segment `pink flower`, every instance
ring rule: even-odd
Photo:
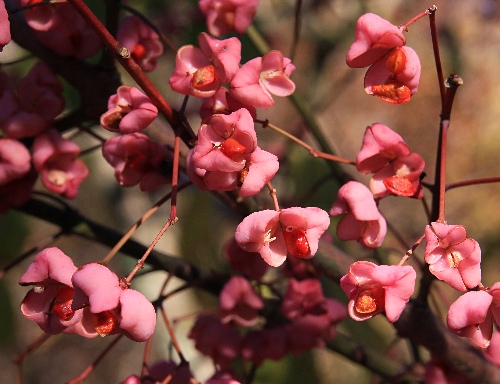
[[[170,158],[168,150],[163,146],[150,140],[147,136],[140,133],[133,133],[114,137],[105,142],[102,149],[104,158],[115,168],[115,178],[121,186],[130,187],[139,184],[142,191],[148,191],[170,182],[169,169],[165,169],[168,165]]]
[[[102,46],[98,36],[90,26],[69,3],[59,2],[48,6],[43,6],[37,7],[27,10],[23,13],[28,24],[34,30],[37,37],[41,42],[59,55],[64,56],[73,56],[79,59],[86,59],[96,54]],[[36,3],[42,1],[40,0],[21,0],[21,6]]]
[[[223,325],[215,315],[204,315],[198,317],[188,336],[190,339],[194,339],[196,348],[203,354],[211,357],[214,361],[214,363],[220,365],[221,368],[227,368],[237,356],[240,350],[241,336],[235,328],[229,325]]]
[[[500,327],[500,282],[496,282],[488,291],[488,292],[493,298],[492,303],[490,309],[492,315],[495,323],[496,323],[497,327]]]
[[[500,331],[499,333],[498,331],[493,333],[489,346],[487,348],[482,350],[483,354],[491,363],[497,365],[495,366],[500,366]]]
[[[172,75],[169,80],[172,90],[185,95],[191,95],[200,98],[205,98],[213,96],[218,90],[222,84],[229,83],[238,69],[241,58],[241,42],[235,37],[224,40],[218,40],[205,33],[201,33],[198,38],[200,48],[189,45],[183,46],[177,51],[176,62],[176,66]]]
[[[89,171],[83,161],[78,159],[80,153],[80,149],[75,143],[68,139],[64,139],[56,129],[51,129],[46,132],[35,137],[33,145],[33,162],[35,169],[39,172],[43,185],[50,191],[61,195],[69,199],[76,197],[80,184],[88,175]]]
[[[188,365],[184,364],[178,365],[172,361],[161,360],[148,367],[147,374],[140,378],[136,375],[131,375],[119,384],[153,384],[165,381],[169,377],[168,384],[188,384],[192,376],[191,375]]]
[[[208,98],[205,98],[200,108],[200,115],[203,123],[208,123],[212,115],[219,114],[229,114],[243,108],[246,108],[254,120],[256,117],[256,110],[253,106],[246,105],[240,102],[230,95],[228,89],[222,86],[214,95]]]
[[[446,366],[436,355],[432,355],[431,359],[425,366],[425,383],[432,384],[475,384],[466,379],[463,374],[456,370],[453,370],[451,366]]]
[[[415,51],[411,48],[405,47],[396,48],[389,53],[380,60],[371,65],[365,76],[364,84],[366,93],[372,95],[378,96],[383,101],[393,104],[400,104],[409,101],[411,96],[417,92],[418,88],[421,69],[420,61]]]
[[[39,62],[34,65],[26,76],[20,80],[17,86],[17,92],[8,87],[0,87],[0,129],[9,137],[18,139],[37,135],[48,129],[52,124],[57,116],[63,111],[64,105],[64,100],[62,96],[62,84],[52,71],[48,65],[43,62]],[[5,75],[0,75],[2,82],[7,80]]]
[[[219,313],[222,323],[227,323],[233,321],[238,325],[247,326],[254,326],[258,321],[258,311],[264,307],[264,303],[261,297],[255,291],[249,282],[243,276],[233,276],[224,286],[219,297]]]
[[[381,169],[391,161],[401,157],[410,155],[411,151],[404,141],[402,137],[385,125],[378,123],[367,127],[364,135],[361,149],[356,158],[356,166],[358,171],[364,174],[373,173]]]
[[[381,169],[375,173],[370,181],[370,188],[374,196],[380,198],[388,196],[392,194],[400,196],[419,198],[423,198],[423,191],[420,179],[425,167],[425,163],[422,157],[416,153],[412,153],[404,157],[399,157],[393,160]]]
[[[234,379],[232,375],[228,373],[221,373],[219,370],[213,377],[208,380],[205,384],[241,384],[241,382],[235,379]]]
[[[474,344],[480,348],[486,348],[490,343],[493,330],[493,319],[489,309],[492,302],[493,298],[488,292],[482,291],[469,291],[458,298],[449,308],[447,318],[447,326],[452,332],[460,336],[469,338]]]
[[[279,163],[276,156],[257,147],[250,155],[244,155],[244,166],[241,170],[232,172],[216,171],[208,171],[205,169],[195,167],[192,161],[194,150],[189,151],[187,158],[187,172],[190,179],[197,187],[203,190],[214,190],[229,191],[237,189],[240,196],[253,196],[260,192],[263,188],[274,176],[279,168]]]
[[[331,216],[344,215],[339,222],[337,226],[337,235],[341,241],[356,240],[366,248],[371,249],[379,247],[382,243],[385,237],[387,229],[385,218],[380,213],[374,200],[372,194],[362,183],[351,181],[342,186],[339,190],[337,198],[329,212]]]
[[[466,292],[468,288],[474,288],[479,284],[481,277],[480,260],[481,262],[481,251],[478,243],[474,240],[466,237],[466,231],[464,227],[459,225],[449,225],[437,222],[434,222],[426,226],[425,233],[426,243],[425,256],[425,260],[429,265],[429,271],[439,279],[444,281],[454,288],[459,291]]]
[[[35,286],[27,294],[21,304],[21,314],[27,318],[36,322],[39,327],[48,334],[73,333],[77,331],[77,324],[81,319],[83,311],[76,311],[71,308],[74,293],[71,278],[73,274],[77,269],[70,258],[57,248],[47,248],[38,254],[20,279],[19,284],[24,286],[31,285]]]
[[[347,317],[347,311],[344,305],[337,300],[325,298],[324,304],[321,311],[307,313],[302,316],[295,318],[287,329],[287,347],[290,352],[297,354],[315,348],[325,348],[325,340],[330,340],[335,337],[337,324]]]
[[[198,132],[198,141],[195,146],[191,159],[195,167],[211,171],[231,172],[240,171],[244,168],[246,160],[246,156],[254,151],[257,146],[257,139],[252,118],[249,112],[245,109],[241,109],[228,115],[213,115],[210,120],[209,124],[205,124],[201,126]]]
[[[123,334],[132,340],[139,342],[145,341],[154,333],[156,322],[156,315],[153,305],[140,293],[132,289],[123,289],[117,276],[106,267],[95,263],[91,263],[84,266],[73,274],[72,281],[75,292],[72,306],[73,310],[84,308],[82,322],[90,337],[97,335]]]
[[[158,66],[157,58],[161,56],[163,52],[163,46],[156,31],[137,16],[128,16],[123,19],[117,31],[117,40],[126,48],[131,52],[131,56],[137,63],[143,71],[148,72],[153,71]]]
[[[285,317],[292,320],[311,313],[316,314],[324,312],[325,298],[319,280],[315,279],[309,279],[298,281],[292,278],[289,282],[287,290],[283,298],[281,306],[281,311]]]
[[[235,238],[239,246],[247,251],[260,253],[263,259],[271,266],[278,267],[285,261],[288,254],[305,259],[312,258],[317,251],[319,239],[329,226],[330,221],[327,213],[319,208],[313,207],[302,208],[298,206],[277,211],[267,210],[255,212],[245,218],[236,229]]]
[[[350,267],[347,274],[342,277],[340,283],[341,287],[349,298],[348,310],[351,318],[357,321],[363,321],[369,319],[385,310],[385,312],[388,320],[393,323],[398,320],[401,314],[414,291],[416,276],[415,270],[410,266],[389,266],[383,265],[379,266],[373,263],[365,261],[354,262]]]
[[[346,59],[348,66],[355,68],[359,68],[369,66],[381,58],[394,48],[403,46],[406,42],[402,30],[379,16],[371,13],[363,14],[358,20],[356,27],[354,43],[350,47]]]
[[[0,185],[2,186],[12,181],[20,178],[27,174],[31,168],[31,156],[28,149],[19,141],[12,139],[0,137]]]
[[[420,181],[420,177],[425,167],[425,163],[421,156],[415,153],[411,153],[410,149],[399,135],[383,124],[376,123],[366,129],[363,139],[363,143],[360,151],[356,159],[356,165],[359,172],[363,173],[375,173],[370,182],[370,188],[373,194],[377,197],[384,197],[393,194],[401,196],[414,197],[419,198],[423,197],[423,191]]]
[[[134,87],[122,85],[117,89],[117,93],[111,96],[108,101],[108,111],[103,114],[100,119],[101,126],[106,129],[113,132],[117,132],[125,134],[138,132],[148,127],[158,115],[158,109],[151,103],[150,99],[139,90]]]
[[[234,238],[227,242],[223,249],[223,255],[228,261],[232,269],[242,274],[251,279],[258,280],[262,278],[268,269],[268,264],[262,259],[258,253],[254,252],[248,252],[239,247]]]
[[[251,24],[256,13],[259,0],[199,0],[199,7],[207,19],[207,27],[210,33],[215,36],[219,36],[227,33],[233,30],[240,34],[244,33]]]
[[[370,66],[365,77],[365,91],[369,94],[378,96],[381,100],[394,104],[398,104],[410,101],[410,96],[417,92],[421,68],[419,58],[413,49],[405,46],[405,39],[401,29],[376,15],[369,13],[359,17],[356,28],[355,41],[351,46],[347,54],[346,63],[351,67],[357,68]]]
[[[6,10],[4,1],[1,1],[0,4],[0,52],[2,52],[5,45],[6,45],[10,42],[11,38],[10,29],[10,24],[7,11]]]
[[[275,104],[272,95],[283,97],[291,95],[295,90],[295,84],[288,78],[295,68],[290,59],[284,57],[280,51],[272,50],[265,54],[262,58],[258,57],[247,62],[238,70],[231,81],[230,86],[229,94],[237,100],[244,104],[267,109]]]
[[[242,343],[242,354],[245,360],[252,362],[257,365],[261,365],[265,359],[269,359],[277,361],[281,360],[287,354],[287,340],[289,324],[284,324],[259,330],[251,331],[246,334]]]
[[[36,182],[38,175],[34,168],[31,168],[29,172],[21,178],[15,179],[6,184],[0,185],[0,213],[4,213],[12,207],[17,207],[22,205],[30,199],[33,187]]]

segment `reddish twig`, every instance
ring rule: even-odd
[[[149,79],[132,57],[129,51],[116,40],[97,17],[82,0],[68,0],[78,12],[89,24],[98,35],[109,51],[147,95],[172,127],[175,133],[181,136],[186,144],[191,146],[197,138],[192,130],[177,114],[170,106],[158,90]]]
[[[159,308],[161,316],[167,328],[167,330],[171,339],[172,344],[178,355],[181,361],[181,364],[186,364],[187,362],[183,354],[177,339],[171,323],[168,318],[163,307],[161,305]]]
[[[124,335],[118,335],[97,357],[79,376],[73,379],[68,381],[67,384],[74,384],[79,383],[85,380],[90,374],[94,369],[101,361],[104,357],[117,343],[122,337]]]
[[[314,158],[320,158],[332,161],[346,164],[355,165],[355,161],[350,160],[331,154],[320,151],[314,148],[308,144],[298,138],[266,120],[265,121],[259,120],[255,120],[256,123],[260,123],[265,128],[269,128],[281,134],[291,140],[295,142],[309,151],[310,155]]]

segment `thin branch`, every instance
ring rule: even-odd
[[[116,59],[142,89],[151,100],[172,127],[175,133],[180,135],[184,141],[188,146],[192,146],[196,139],[196,137],[192,129],[184,123],[184,120],[180,119],[178,115],[170,106],[159,91],[153,84],[135,61],[129,51],[118,42],[109,32],[101,22],[82,0],[68,0],[78,12],[89,24]]]

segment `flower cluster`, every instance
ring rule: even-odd
[[[30,8],[23,12],[26,22],[33,30],[39,41],[60,56],[71,56],[80,59],[86,59],[93,56],[98,53],[102,46],[99,38],[91,27],[78,13],[71,4],[64,2],[56,2],[48,6],[42,6]],[[41,0],[21,0],[19,5],[26,6],[35,3],[41,2]]]
[[[117,89],[117,93],[109,97],[108,104],[108,111],[101,115],[100,122],[101,126],[109,131],[122,134],[106,140],[102,148],[102,153],[107,162],[114,167],[116,180],[120,186],[129,187],[139,184],[142,191],[149,191],[171,182],[171,172],[169,166],[172,160],[172,155],[165,146],[153,141],[147,136],[141,132],[151,125],[158,115],[158,110],[146,95],[135,87],[122,85]]]
[[[241,54],[241,42],[235,37],[223,40],[218,40],[205,33],[201,33],[198,37],[199,48],[192,45],[183,46],[177,52],[175,69],[169,80],[172,90],[185,95],[190,95],[200,98],[213,98],[211,105],[223,104],[232,112],[236,111],[231,106],[239,107],[243,106],[249,110],[253,107],[268,108],[275,104],[272,95],[281,96],[290,96],[295,90],[295,85],[289,78],[295,67],[288,58],[283,57],[281,52],[274,50],[267,53],[262,57],[255,58],[240,66]],[[219,92],[223,85],[229,85],[228,94],[223,91]]]
[[[212,115],[208,123],[201,126],[198,132],[198,141],[187,157],[187,169],[191,181],[201,189],[229,191],[237,188],[239,196],[249,196],[254,195],[261,191],[265,184],[271,180],[278,170],[279,164],[276,156],[258,147],[253,120],[247,109],[242,108],[227,115],[221,114]]]
[[[76,196],[81,183],[88,175],[88,168],[79,158],[81,151],[76,143],[63,137],[59,131],[52,127],[55,120],[64,109],[63,89],[60,81],[48,65],[43,62],[37,62],[15,87],[7,73],[0,72],[0,129],[4,135],[0,139],[0,194],[0,213],[14,206],[20,206],[28,200],[38,175],[47,190],[70,199]]]
[[[38,254],[20,279],[19,284],[25,286],[33,286],[21,303],[21,313],[27,318],[36,322],[39,327],[48,334],[75,333],[88,338],[117,334],[122,334],[135,341],[145,341],[153,334],[156,323],[156,313],[151,303],[139,292],[122,286],[117,276],[105,266],[93,262],[78,269],[70,258],[57,248],[47,248]]]
[[[148,72],[152,71],[158,67],[157,59],[163,54],[163,47],[158,34],[153,28],[136,16],[128,16],[122,20],[117,33],[117,40],[126,48],[130,51],[132,57],[137,63],[143,71]]]
[[[345,306],[336,300],[324,297],[320,282],[313,278],[301,280],[290,279],[281,303],[280,310],[283,319],[277,322],[268,319],[262,327],[264,319],[258,314],[264,307],[263,300],[248,281],[240,276],[235,276],[228,281],[220,294],[219,315],[201,315],[196,321],[189,335],[195,342],[196,348],[204,354],[210,356],[219,367],[226,369],[240,355],[246,360],[260,366],[265,359],[279,360],[288,353],[298,354],[310,349],[325,347],[325,341],[334,338],[336,325],[348,315]],[[245,327],[252,327],[241,334]]]
[[[256,13],[258,5],[260,0],[248,0],[244,1],[238,0],[199,0],[198,4],[200,9],[206,17],[207,28],[212,35],[217,36],[223,35],[233,30],[240,34],[244,33],[251,24]]]

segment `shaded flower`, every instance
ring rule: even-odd
[[[223,324],[232,321],[239,325],[246,326],[250,326],[255,325],[258,321],[258,311],[264,307],[264,303],[261,297],[255,291],[251,284],[243,276],[234,276],[224,285],[219,297],[219,316]]]
[[[212,358],[215,364],[219,364],[221,368],[227,368],[240,352],[241,336],[235,328],[228,324],[222,324],[216,316],[212,315],[204,315],[198,317],[187,337],[195,341],[195,347],[202,353]]]
[[[276,361],[280,360],[285,356],[288,351],[287,346],[287,339],[289,324],[283,324],[285,325],[276,326],[248,332],[245,336],[242,342],[242,354],[245,360],[252,362],[257,365],[261,365],[265,359],[270,359]]]
[[[470,381],[459,371],[455,370],[451,367],[444,364],[442,360],[435,355],[431,355],[431,359],[425,366],[425,383],[432,384],[475,384]]]
[[[34,184],[35,184],[38,177],[38,174],[32,166],[29,172],[20,178],[12,180],[6,184],[0,185],[0,213],[6,212],[8,210],[12,207],[17,207],[22,205],[30,199]]]
[[[153,71],[158,66],[157,59],[163,54],[163,46],[156,31],[138,17],[132,15],[124,18],[121,22],[117,32],[117,40],[126,48],[130,51],[132,57],[137,63],[143,71],[148,72]]]
[[[246,251],[239,247],[234,237],[227,242],[223,249],[223,255],[228,261],[231,268],[241,274],[242,274],[251,279],[258,280],[264,276],[268,268],[268,264],[262,259],[259,253]]]
[[[379,266],[373,263],[365,261],[360,261],[352,263],[347,274],[342,277],[340,283],[341,287],[349,299],[348,309],[350,317],[357,321],[363,321],[369,319],[378,314],[385,311],[388,320],[393,323],[398,320],[403,310],[414,291],[416,276],[415,270],[410,266],[391,266],[383,265]]]
[[[467,238],[465,226],[457,225],[450,225],[438,222],[434,222],[426,226],[425,233],[426,244],[425,255],[425,260],[429,265],[429,271],[439,279],[444,281],[454,288],[459,291],[466,292],[468,288],[474,288],[479,284],[481,277],[481,271],[480,267],[481,257],[481,251],[478,243],[474,239]]]
[[[151,102],[149,98],[138,89],[134,87],[122,85],[117,89],[117,93],[111,96],[108,101],[108,111],[103,114],[100,119],[100,123],[102,127],[112,132],[117,132],[125,134],[138,132],[148,127],[158,115],[158,110]]]
[[[244,33],[251,24],[256,13],[259,0],[200,0],[198,4],[200,9],[207,19],[207,28],[212,35],[219,36],[227,33],[233,30],[240,34]]]
[[[25,77],[21,79],[17,85],[16,91],[7,85],[8,79],[6,75],[0,73],[1,83],[6,82],[0,86],[0,129],[4,132],[6,136],[19,139],[20,138],[35,136],[45,131],[51,126],[55,119],[63,110],[65,102],[62,96],[63,87],[61,83],[47,64],[40,61],[33,66]]]
[[[69,3],[63,2],[57,2],[47,6],[34,7],[23,12],[25,18],[28,25],[34,30],[37,37],[41,42],[59,55],[64,56],[73,56],[79,59],[85,59],[97,54],[101,47],[101,41],[95,32],[91,27]],[[21,6],[25,6],[33,3],[39,2],[42,0],[21,0]]]
[[[337,226],[337,234],[339,238],[344,241],[349,240],[356,240],[366,248],[371,249],[379,247],[382,243],[385,237],[387,229],[386,221],[379,211],[373,197],[372,193],[362,183],[351,181],[342,186],[339,190],[337,198],[329,212],[331,216],[344,215],[340,220]]]
[[[61,195],[69,199],[76,197],[81,182],[87,177],[89,173],[88,169],[82,160],[78,159],[80,152],[79,146],[70,140],[63,138],[57,129],[51,129],[46,132],[35,137],[33,145],[33,162],[35,169],[39,172],[43,185],[50,191]]]
[[[170,160],[170,155],[166,147],[150,140],[147,136],[140,133],[132,133],[111,138],[105,142],[102,149],[104,158],[115,168],[115,177],[120,186],[129,187],[139,184],[142,191],[148,191],[159,187],[171,181],[170,171],[167,166]]]
[[[27,174],[31,168],[31,156],[28,149],[19,141],[12,139],[0,137],[0,185],[4,185],[12,181],[20,178]]]

